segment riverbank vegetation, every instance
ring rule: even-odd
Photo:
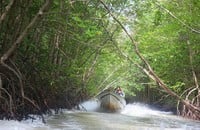
[[[19,0],[2,0],[0,4],[0,101],[0,118],[15,119],[21,120],[31,114],[41,114],[49,112],[49,109],[72,108],[79,103],[94,96],[100,91],[106,88],[120,86],[124,89],[128,100],[138,101],[168,107],[177,107],[177,113],[185,117],[200,120],[200,90],[199,86],[200,74],[200,29],[199,20],[200,2],[193,0],[176,0],[172,2],[158,0],[134,1],[126,0],[107,1],[95,0],[53,0],[41,0],[35,1]]]

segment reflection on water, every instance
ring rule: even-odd
[[[94,112],[93,109],[88,109],[86,108],[91,106],[89,105],[84,106],[89,112],[73,111],[65,111],[61,114],[46,117],[47,124],[42,124],[40,119],[33,121],[25,121],[21,122],[11,121],[0,121],[0,130],[103,130],[107,129],[108,130],[200,130],[200,122],[188,120],[172,115],[168,112],[164,112],[153,110],[144,105],[140,104],[128,104],[122,112],[117,114],[111,113],[102,113]]]

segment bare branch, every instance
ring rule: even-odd
[[[1,74],[0,77],[0,89],[2,88],[3,88]],[[1,91],[1,90],[0,91],[0,98],[2,94]]]
[[[12,118],[14,115],[14,114],[12,110],[13,104],[12,96],[11,95],[7,90],[2,87],[0,89],[6,93],[8,95],[9,99],[9,108]]]
[[[144,69],[146,68],[139,66],[137,63],[136,65],[146,73],[152,80],[156,81],[159,85],[160,86],[168,93],[173,96],[174,96],[179,99],[181,99],[181,97],[180,97],[175,93],[168,88],[164,83],[155,73],[148,62],[141,54],[137,46],[137,43],[132,37],[122,23],[114,16],[110,10],[102,0],[99,1],[103,4],[104,7],[109,13],[112,17],[120,26],[129,38],[133,44],[135,52],[140,59],[142,60],[145,65],[146,65],[147,69]],[[123,54],[126,58],[130,60],[131,59],[127,56]]]
[[[195,85],[197,89],[198,88],[199,90],[199,86],[196,74],[194,70],[193,61],[193,57],[192,50],[190,46],[190,42],[188,39],[187,43],[189,48],[189,52],[190,64],[193,76]]]
[[[100,0],[100,1],[104,7],[109,13],[113,19],[117,22],[126,34],[130,39],[134,46],[134,48],[135,52],[142,61],[146,66],[146,68],[141,68],[141,66],[137,66],[141,69],[153,80],[158,83],[159,86],[163,89],[169,94],[174,97],[178,100],[180,100],[187,108],[193,112],[196,117],[200,119],[200,116],[198,116],[200,113],[200,108],[195,106],[189,101],[183,99],[177,94],[170,89],[168,87],[155,73],[148,62],[141,54],[138,49],[137,44],[137,43],[128,32],[127,30],[121,22],[112,14],[110,10],[102,0]],[[126,55],[127,59],[131,59],[127,56]]]
[[[50,3],[51,0],[46,0],[45,4],[43,5],[35,16],[32,20],[27,26],[17,39],[13,44],[8,50],[1,58],[1,63],[2,63],[8,59],[13,54],[17,48],[17,47],[22,41],[27,34],[28,32],[36,23],[41,17],[42,16],[44,11],[49,7]]]
[[[12,6],[13,5],[15,0],[11,0],[10,2],[6,7],[5,12],[1,15],[0,20],[0,26],[4,20],[6,16],[10,10]]]
[[[171,12],[167,9],[157,2],[154,3],[161,8],[174,18],[183,25],[187,28],[191,30],[192,32],[199,33],[200,35],[200,31],[195,29],[188,25],[177,17]]]

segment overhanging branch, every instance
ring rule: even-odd
[[[0,19],[0,26],[4,20],[5,20],[6,16],[9,12],[11,8],[14,3],[15,0],[11,0],[9,4],[6,6],[5,11],[1,16]]]
[[[112,13],[105,3],[101,0],[99,0],[100,2],[108,12],[111,16],[120,26],[129,38],[131,41],[133,43],[135,52],[137,55],[142,61],[146,66],[146,68],[139,68],[141,69],[153,80],[158,83],[158,84],[161,88],[165,90],[165,92],[176,98],[178,100],[179,100],[190,110],[200,119],[200,116],[198,116],[200,113],[200,108],[195,106],[189,101],[183,99],[177,94],[170,89],[168,87],[155,73],[146,59],[141,55],[137,46],[137,43],[128,32],[126,28],[124,26]],[[126,58],[128,57],[127,55]]]
[[[24,37],[26,36],[28,32],[36,23],[41,17],[42,16],[44,11],[49,7],[50,3],[51,0],[46,0],[46,1],[43,6],[42,6],[38,12],[32,20],[26,27],[17,39],[7,51],[8,52],[5,52],[1,58],[1,63],[5,62],[9,57],[10,59],[11,54],[12,56],[13,54],[17,48],[19,44],[23,41]]]
[[[193,28],[187,24],[177,17],[171,12],[167,9],[157,2],[154,3],[166,12],[180,23],[184,26],[189,29],[193,32],[200,34],[200,31]]]

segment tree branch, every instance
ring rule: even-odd
[[[110,10],[102,0],[99,0],[107,11],[108,11],[111,16],[120,26],[129,38],[131,41],[133,43],[135,52],[142,61],[146,66],[148,68],[141,68],[141,66],[139,66],[140,68],[141,69],[153,80],[158,83],[158,84],[161,88],[165,90],[165,92],[176,98],[176,99],[181,101],[184,105],[196,115],[200,114],[200,108],[195,106],[188,101],[187,101],[183,99],[177,94],[167,87],[167,86],[155,73],[146,59],[141,55],[137,46],[137,43],[128,32],[127,30],[119,20],[112,14]],[[127,57],[127,56],[125,57],[129,59],[131,59]]]
[[[158,82],[158,83],[165,91],[171,95],[175,96],[176,98],[181,99],[178,95],[169,89],[164,83],[155,73],[148,62],[147,61],[140,53],[140,52],[137,46],[137,43],[128,32],[127,30],[119,20],[114,16],[106,5],[102,0],[99,1],[102,3],[104,7],[109,13],[112,17],[120,26],[129,38],[133,44],[135,52],[137,55],[143,62],[147,67],[147,69],[146,69],[142,67],[137,64],[136,65],[141,69],[152,79],[157,82]],[[122,53],[127,59],[131,59],[130,58]]]
[[[193,76],[195,85],[197,89],[198,88],[199,90],[199,86],[196,74],[194,69],[193,62],[193,57],[192,50],[190,46],[190,42],[188,39],[187,42],[189,49],[189,54],[190,64]]]
[[[2,87],[0,89],[6,93],[8,95],[9,99],[9,110],[12,118],[13,116],[14,118],[13,107],[13,102],[11,94],[5,89]],[[1,96],[0,95],[0,97],[1,97]]]
[[[188,25],[177,17],[171,12],[167,9],[157,2],[154,3],[161,8],[174,18],[183,25],[187,28],[191,30],[192,32],[199,33],[200,35],[200,31],[195,29]]]
[[[1,25],[9,11],[10,11],[11,8],[14,3],[15,0],[11,0],[9,4],[6,6],[5,11],[1,16],[0,19],[0,25]]]
[[[10,59],[10,56],[14,53],[17,48],[17,47],[22,41],[27,34],[30,29],[34,26],[39,19],[41,19],[41,15],[42,16],[44,11],[49,7],[50,3],[51,0],[46,0],[45,4],[43,5],[35,16],[32,20],[27,26],[17,39],[13,44],[8,50],[1,58],[1,63],[5,62],[9,57]]]

